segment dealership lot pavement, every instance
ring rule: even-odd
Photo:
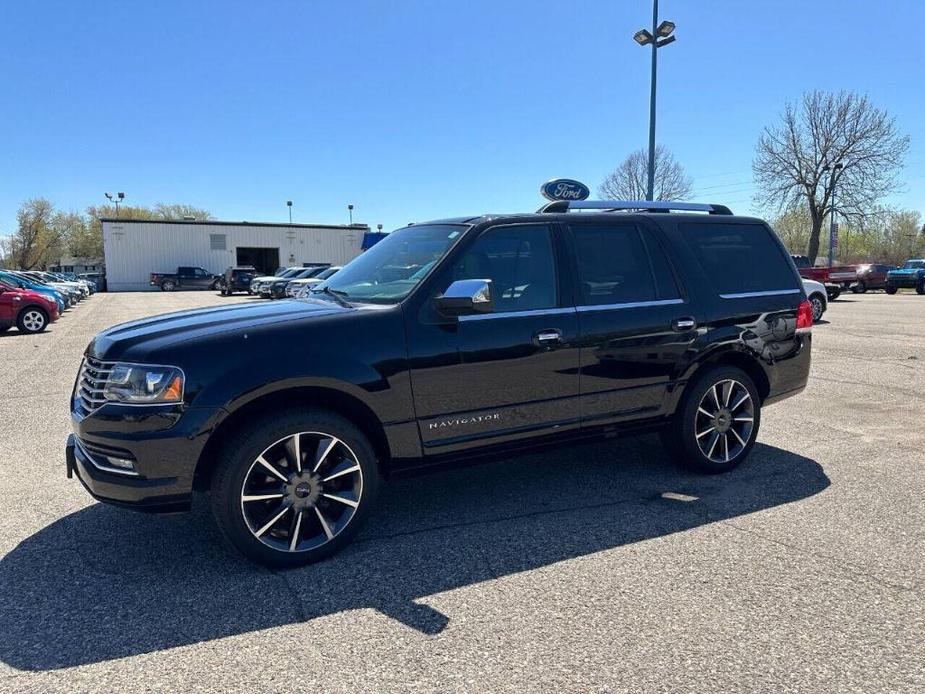
[[[676,470],[652,437],[614,440],[389,482],[380,509],[357,541],[333,560],[295,571],[270,571],[234,558],[219,547],[209,517],[201,507],[192,516],[152,517],[98,505],[64,472],[63,443],[69,430],[68,398],[82,351],[95,332],[117,322],[178,309],[253,300],[192,293],[98,294],[67,313],[44,334],[24,337],[13,330],[0,336],[0,497],[0,691],[122,690],[271,691],[318,688],[328,691],[925,691],[925,323],[925,296],[849,295],[833,304],[814,332],[814,365],[807,392],[765,411],[758,445],[749,461],[728,476],[703,477]]]

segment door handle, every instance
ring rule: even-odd
[[[534,336],[534,343],[540,346],[549,346],[563,342],[562,341],[562,334],[560,330],[556,329],[548,329],[537,332]]]
[[[679,332],[694,329],[696,326],[696,322],[694,318],[690,317],[680,317],[672,321],[672,329]]]

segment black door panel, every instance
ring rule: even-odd
[[[501,441],[578,424],[577,408],[579,355],[577,310],[560,306],[556,262],[562,262],[551,225],[537,224],[513,224],[490,228],[468,244],[435,285],[435,294],[443,291],[453,281],[467,279],[491,279],[495,301],[495,313],[463,317],[449,322],[424,312],[408,317],[408,338],[416,412],[426,453],[436,453]]]

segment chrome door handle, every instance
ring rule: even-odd
[[[558,343],[561,343],[562,339],[562,334],[560,330],[556,329],[548,329],[537,332],[534,337],[535,343],[541,346],[547,346]]]
[[[672,323],[672,329],[676,331],[683,331],[690,330],[696,327],[696,321],[690,317],[676,318]]]

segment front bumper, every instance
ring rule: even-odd
[[[69,477],[76,475],[88,492],[99,501],[149,512],[173,512],[189,510],[196,466],[218,413],[210,408],[188,408],[174,412],[167,408],[134,407],[130,409],[107,404],[86,418],[72,412],[73,433],[68,438],[66,444],[67,473]],[[106,457],[134,460],[134,474],[113,468]]]
[[[908,275],[906,276],[888,276],[886,280],[886,286],[900,288],[915,288],[921,285],[923,281],[918,275]]]
[[[158,513],[180,512],[189,510],[191,497],[190,485],[175,477],[152,479],[108,471],[100,466],[93,454],[89,453],[74,434],[69,434],[66,444],[66,468],[68,479],[75,475],[90,495],[98,501],[135,510]]]

